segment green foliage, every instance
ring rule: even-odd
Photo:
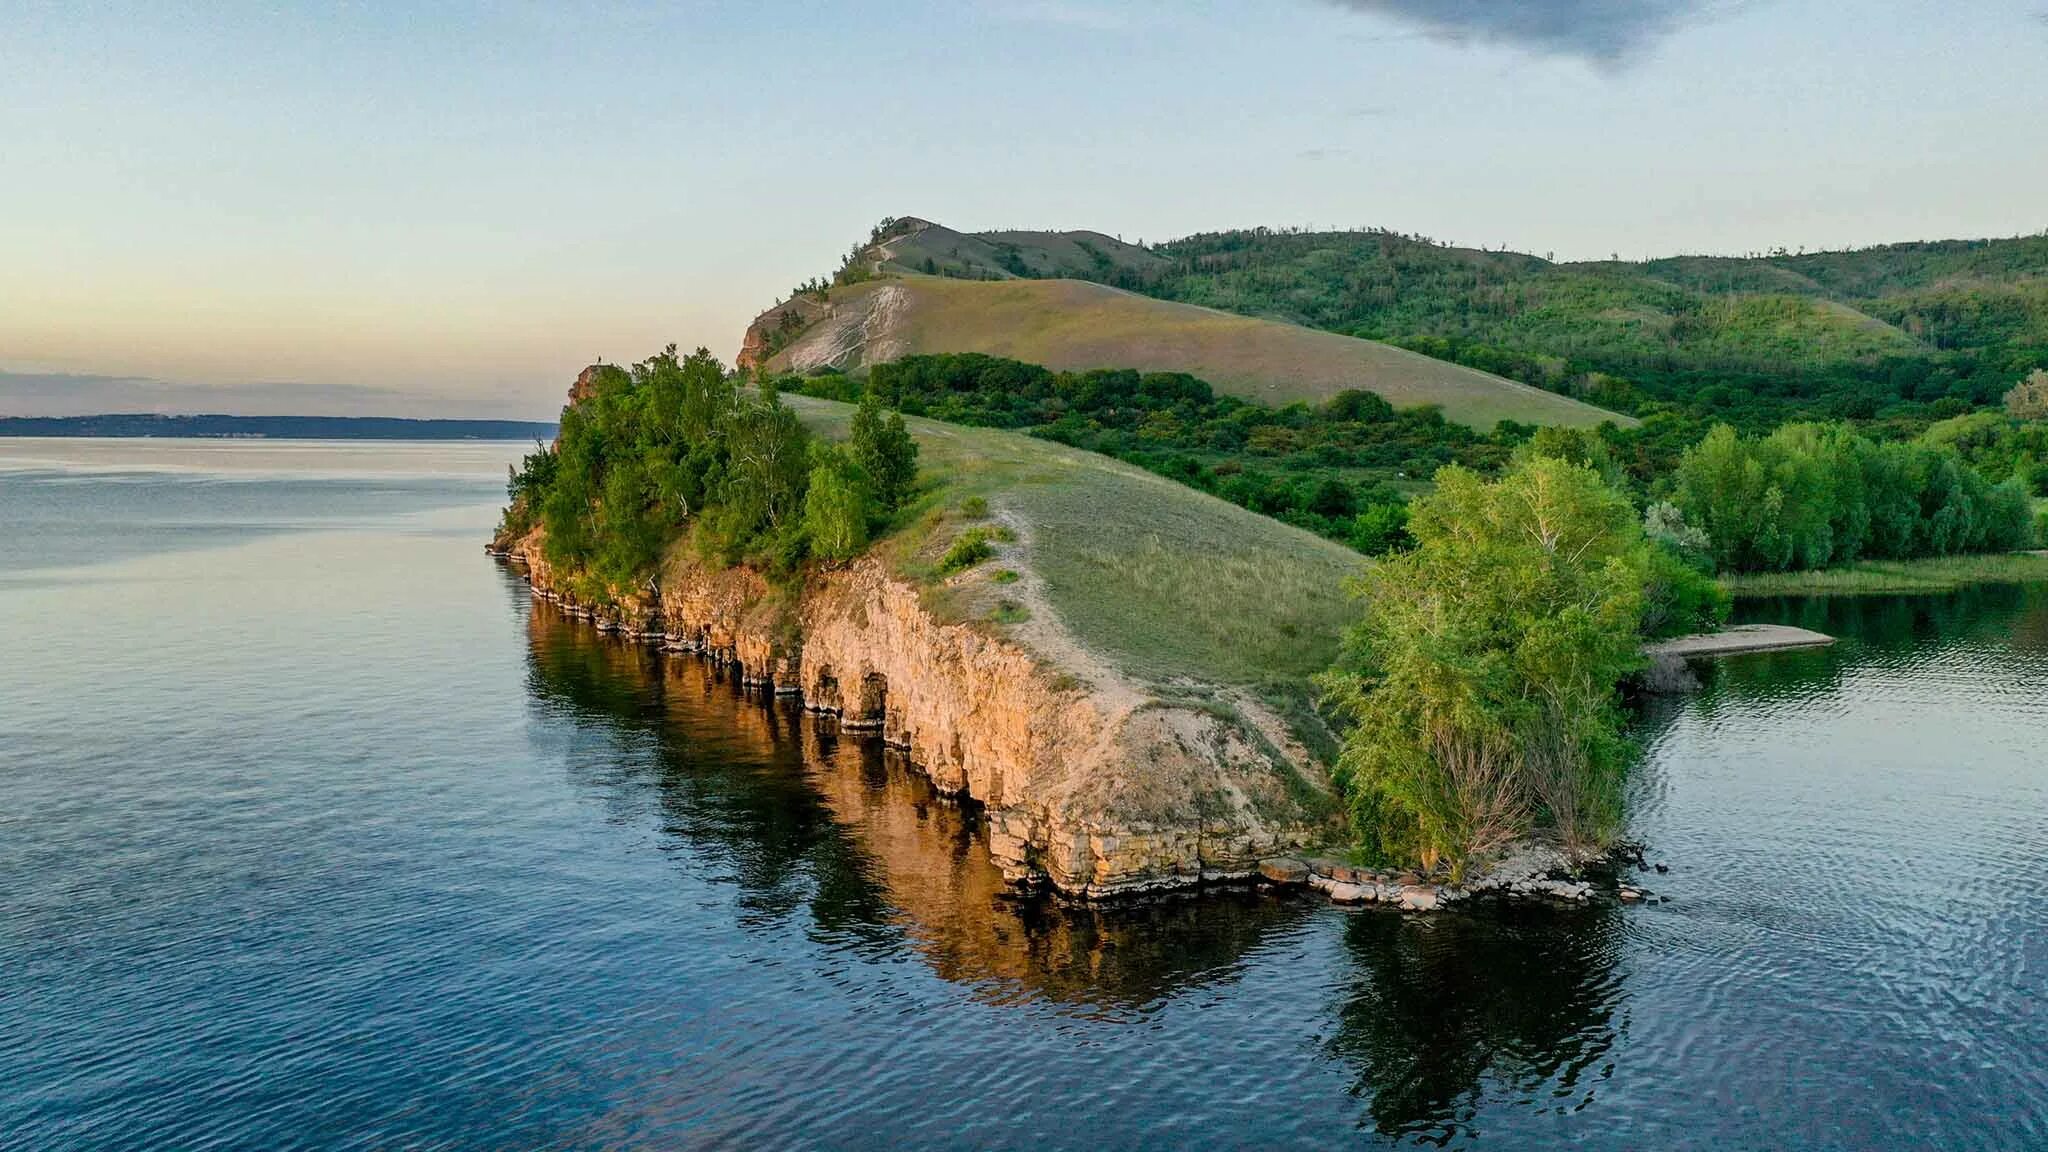
[[[872,393],[863,397],[851,424],[849,444],[853,459],[869,479],[879,508],[885,514],[893,513],[910,493],[915,483],[918,447],[910,435],[900,412],[893,412],[885,419],[882,415],[879,399]]]
[[[874,509],[868,478],[845,449],[837,445],[815,445],[804,505],[804,527],[811,554],[826,563],[842,563],[862,553],[868,542],[868,521]]]
[[[961,501],[959,509],[961,515],[971,519],[978,519],[987,517],[989,513],[989,507],[985,498],[977,495],[968,497]]]
[[[996,552],[991,542],[998,537],[996,532],[985,526],[977,526],[961,534],[949,547],[939,560],[939,569],[942,574],[951,574],[973,566],[993,556]]]
[[[1561,264],[1518,253],[1468,250],[1383,231],[1321,233],[1257,229],[1192,236],[1153,248],[1159,260],[1079,274],[1152,296],[1257,316],[1283,316],[1311,326],[1378,339],[1641,416],[1665,410],[1699,427],[1718,421],[1761,432],[1788,420],[1940,415],[1937,402],[1951,399],[1964,410],[1996,404],[2015,376],[2048,365],[2048,235],[2001,241],[1915,244],[1852,252]]]
[[[1718,631],[1727,623],[1732,609],[1732,596],[1722,584],[1678,552],[1655,542],[1648,552],[1640,630],[1643,637],[1651,640]]]
[[[1686,455],[1675,478],[1677,502],[1688,521],[1706,530],[1717,567],[1726,573],[1807,570],[1869,558],[1892,559],[2012,550],[2030,539],[2028,491],[2020,479],[1994,485],[1951,452],[1921,444],[1875,443],[1840,426],[1788,425],[1762,438],[1746,438],[1722,425]]]
[[[1503,463],[1520,434],[1511,429],[1488,436],[1445,420],[1435,409],[1396,410],[1374,394],[1347,390],[1319,407],[1298,403],[1278,408],[1215,393],[1207,383],[1187,374],[1104,370],[1068,374],[984,354],[912,356],[870,368],[865,393],[910,414],[970,425],[1029,430],[1033,435],[1122,459],[1235,503],[1339,541],[1365,540],[1375,553],[1401,546],[1403,513],[1374,508],[1399,508],[1404,499],[1391,483],[1426,476],[1448,462],[1492,471]],[[791,380],[806,393],[845,399],[845,381]],[[1361,538],[1360,516],[1369,516]]]
[[[2034,495],[2048,495],[2048,420],[2021,420],[1992,411],[1956,416],[1933,424],[1919,437],[1920,444],[1952,452],[1993,482],[2016,478]]]
[[[508,466],[507,505],[502,512],[497,538],[508,541],[523,535],[532,527],[539,515],[539,505],[554,482],[558,460],[552,449],[544,443],[536,442],[535,451],[523,457],[519,466]]]
[[[1014,600],[1004,599],[999,601],[989,614],[989,619],[997,623],[1011,625],[1022,623],[1030,619],[1030,612],[1025,606]]]
[[[1379,557],[1402,551],[1412,546],[1413,540],[1408,531],[1409,508],[1403,503],[1371,504],[1355,517],[1346,542],[1363,555]]]
[[[1644,541],[1633,507],[1590,468],[1549,457],[1532,457],[1493,482],[1456,466],[1439,473],[1436,491],[1413,505],[1414,550],[1371,567],[1358,583],[1366,614],[1347,636],[1346,657],[1323,681],[1331,701],[1354,721],[1337,765],[1356,833],[1369,856],[1461,868],[1539,829],[1549,829],[1577,849],[1597,848],[1619,824],[1622,782],[1631,754],[1615,699],[1617,682],[1641,664],[1638,633],[1654,550]]]
[[[1835,569],[1790,573],[1769,573],[1723,578],[1735,597],[1817,596],[1946,592],[1977,585],[2000,584],[2035,584],[2048,582],[2048,556],[2010,553],[1891,561],[1866,561]]]
[[[812,552],[829,561],[847,560],[864,546],[876,513],[869,483],[855,461],[843,450],[819,446],[770,383],[753,396],[741,391],[719,362],[703,349],[679,359],[673,346],[630,369],[606,365],[593,374],[589,393],[564,411],[557,448],[530,454],[511,480],[507,523],[516,515],[545,525],[549,560],[616,590],[637,587],[651,574],[672,542],[691,531],[700,546],[727,563],[750,561],[771,572],[790,572]]]

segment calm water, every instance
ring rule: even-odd
[[[1424,918],[1246,895],[1099,914],[1002,900],[971,820],[868,747],[822,739],[801,719],[747,702],[696,664],[608,641],[549,616],[479,552],[514,446],[0,443],[0,1148],[1340,1147],[1422,1143],[1491,1148],[2048,1147],[2048,665],[2048,589],[1751,609],[1847,636],[1834,650],[1730,661],[1695,696],[1654,711],[1634,821],[1672,872],[1647,879],[1674,902],[1645,908],[1525,909]]]

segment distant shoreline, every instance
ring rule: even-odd
[[[557,424],[539,421],[301,416],[165,415],[144,412],[64,417],[0,417],[0,437],[49,438],[158,438],[207,439],[548,441],[556,435]]]

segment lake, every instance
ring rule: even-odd
[[[517,445],[12,440],[0,452],[0,1148],[1181,1148],[1185,1147],[2028,1148],[2048,1143],[2048,684],[2048,587],[1994,588],[1941,597],[1747,603],[1744,618],[1812,626],[1844,638],[1832,649],[1737,658],[1707,669],[1700,692],[1647,705],[1631,826],[1670,871],[1642,877],[1668,904],[1479,908],[1426,917],[1245,892],[1097,910],[1004,898],[973,818],[872,745],[825,736],[801,715],[757,703],[695,661],[612,640],[555,616],[482,553]]]

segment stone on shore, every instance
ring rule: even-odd
[[[1275,857],[1261,860],[1259,864],[1259,874],[1265,879],[1276,884],[1297,885],[1309,882],[1311,873],[1309,866],[1302,861],[1291,858]]]
[[[1405,885],[1400,892],[1400,907],[1407,911],[1431,911],[1436,909],[1440,902],[1440,891],[1435,885]]]

